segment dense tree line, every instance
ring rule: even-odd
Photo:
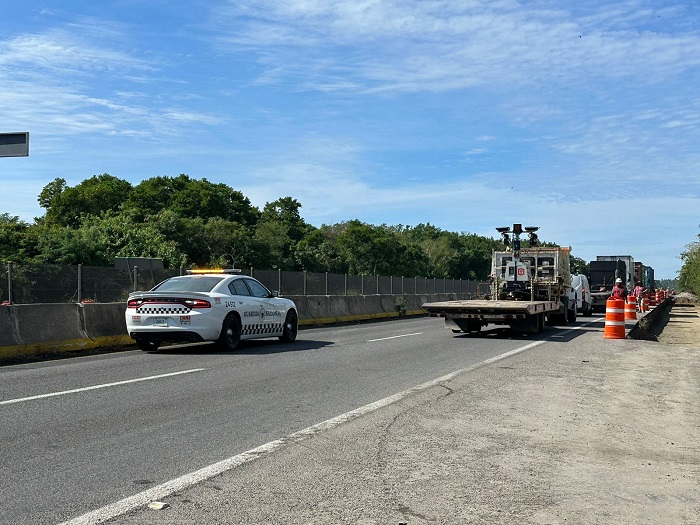
[[[429,224],[406,226],[371,225],[355,220],[317,227],[307,224],[300,215],[301,203],[288,196],[268,203],[259,211],[242,193],[222,184],[193,179],[184,174],[176,177],[153,177],[135,185],[106,173],[85,180],[71,188],[61,177],[45,185],[37,199],[46,214],[30,224],[8,214],[0,214],[0,260],[21,263],[81,264],[95,266],[112,266],[116,256],[160,257],[168,267],[195,266],[254,267],[258,268],[373,275],[395,275],[443,278],[485,279],[490,271],[491,250],[503,248],[501,241],[469,233],[448,232]]]
[[[680,289],[686,291],[690,291],[699,296],[700,296],[700,233],[697,237],[698,240],[687,245],[685,251],[680,255],[683,263],[678,280]]]

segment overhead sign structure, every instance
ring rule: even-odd
[[[14,133],[0,133],[0,157],[12,157],[29,156],[29,132],[16,132]]]

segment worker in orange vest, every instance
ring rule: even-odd
[[[616,299],[620,299],[626,302],[626,300],[628,293],[625,287],[621,278],[617,278],[615,282],[615,286],[613,288],[611,293],[611,297]]]

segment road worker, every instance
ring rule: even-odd
[[[637,310],[641,312],[642,302],[646,289],[640,282],[636,282],[636,284],[633,293],[637,300]]]
[[[617,278],[615,282],[615,286],[613,288],[611,293],[611,297],[616,299],[620,299],[626,302],[626,300],[628,293],[621,278]]]

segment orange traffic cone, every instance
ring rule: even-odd
[[[606,312],[604,333],[603,337],[606,339],[625,339],[625,318],[624,301],[621,299],[609,298],[606,302]]]
[[[633,295],[628,295],[627,300],[624,307],[624,316],[626,322],[628,320],[633,321],[637,319],[636,312],[636,297]]]

